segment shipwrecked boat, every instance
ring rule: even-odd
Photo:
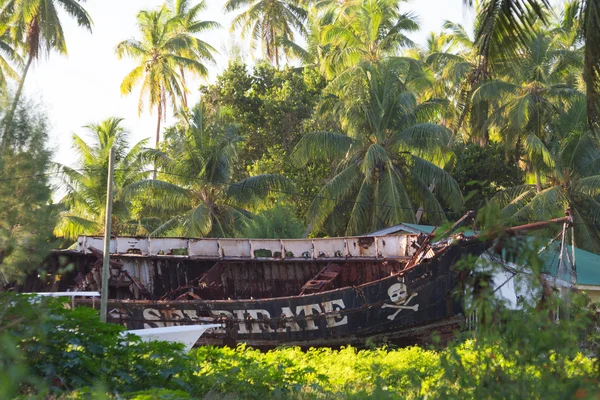
[[[292,240],[149,238],[112,238],[110,245],[111,252],[108,311],[108,320],[131,329],[142,329],[218,322],[222,326],[206,332],[199,340],[198,345],[232,345],[241,342],[257,347],[270,347],[282,345],[321,346],[362,345],[368,339],[378,342],[414,343],[428,340],[434,330],[442,335],[451,333],[463,319],[460,301],[454,292],[460,273],[456,265],[465,256],[480,256],[490,245],[476,237],[459,236],[432,243],[433,235],[401,235]],[[98,290],[101,274],[103,238],[83,236],[78,239],[76,250],[54,252],[54,263],[65,257],[74,264],[75,270],[68,276],[53,280],[60,290]],[[79,304],[98,307],[90,300],[78,300]]]

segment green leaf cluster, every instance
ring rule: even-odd
[[[68,304],[59,300],[29,296],[17,296],[6,292],[0,294],[0,374],[5,384],[0,389],[1,398],[12,398],[19,393],[41,398],[47,395],[64,393],[83,388],[101,388],[107,393],[131,392],[155,388],[178,390],[189,390],[188,382],[196,370],[182,349],[182,345],[165,342],[143,342],[134,335],[120,336],[124,328],[117,325],[102,323],[94,309],[86,307],[70,309]],[[11,374],[11,380],[6,379],[5,371]]]
[[[57,211],[51,200],[52,190],[49,177],[46,173],[50,167],[51,151],[47,146],[48,130],[46,118],[43,112],[34,112],[35,104],[29,104],[18,107],[8,139],[6,129],[0,132],[0,140],[5,145],[0,151],[0,288],[14,280],[23,278],[27,273],[41,265],[47,255],[56,244],[52,231],[57,219]]]

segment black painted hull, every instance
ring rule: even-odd
[[[109,300],[109,318],[111,322],[123,324],[129,329],[140,329],[156,327],[221,322],[224,328],[206,332],[197,344],[232,345],[241,341],[253,346],[298,345],[303,346],[333,346],[364,343],[366,339],[412,342],[427,339],[433,331],[447,332],[457,327],[462,311],[459,297],[455,294],[458,272],[454,266],[464,255],[480,255],[487,247],[479,242],[452,246],[440,251],[435,257],[394,275],[358,286],[299,296],[248,300],[197,300],[175,301]]]

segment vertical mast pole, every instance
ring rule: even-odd
[[[106,322],[107,318],[107,306],[110,270],[110,250],[111,230],[112,216],[113,194],[114,165],[115,159],[115,148],[111,146],[108,169],[107,192],[105,219],[104,247],[103,256],[102,278],[101,293],[101,302],[100,315],[102,322]]]

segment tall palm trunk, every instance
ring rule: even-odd
[[[33,57],[30,53],[26,64],[16,93],[15,94],[11,108],[5,118],[5,128],[4,135],[2,139],[2,148],[5,148],[9,143],[10,138],[11,134],[11,128],[14,118],[19,101],[24,87],[24,83],[29,69],[33,61]]]
[[[600,73],[600,55],[598,51],[598,46],[600,43],[600,34],[598,31],[598,24],[600,24],[600,5],[597,1],[589,0],[584,3],[583,15],[585,43],[584,53],[584,71],[583,75],[586,85],[586,96],[588,123],[592,129],[596,129],[600,123],[600,84],[598,81]]]
[[[415,218],[415,223],[418,224],[420,223],[422,217],[425,210],[423,205],[422,203],[417,211]],[[432,182],[428,188],[432,194],[435,189],[435,182],[436,181]]]
[[[542,190],[541,178],[540,173],[538,169],[535,169],[536,188],[537,193],[540,193]]]
[[[158,103],[158,113],[157,124],[156,137],[156,141],[155,148],[158,149],[160,140],[160,133],[162,114],[162,96],[161,96]],[[156,180],[157,176],[157,167],[156,163],[154,164],[153,179]]]
[[[186,90],[185,77],[184,68],[182,67],[180,67],[181,80],[183,88],[183,104],[186,109],[188,108],[187,95]]]

